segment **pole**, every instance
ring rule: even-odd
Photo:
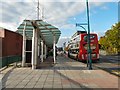
[[[43,62],[43,40],[41,40],[41,62]]]
[[[36,28],[35,31],[35,43],[34,41],[35,45],[35,67],[36,69],[38,58],[38,32]]]
[[[44,46],[45,49],[44,50],[45,56],[45,60],[46,58],[46,54],[47,56],[46,52],[47,54],[46,45],[45,43]]]
[[[38,8],[37,6],[38,10],[38,14],[37,12],[38,16],[37,15],[38,19],[39,21],[39,0],[38,1]]]
[[[55,42],[56,39],[54,35],[53,39],[54,37],[53,46],[53,52],[54,64],[56,63],[56,48],[55,45],[56,47]]]
[[[86,0],[87,10],[87,14],[88,26],[88,54],[89,66],[89,70],[92,70],[92,66],[91,53],[90,40],[90,28],[89,15],[89,9],[88,0]]]
[[[35,62],[34,63],[35,57],[35,30],[33,28],[33,32],[32,43],[32,70],[36,69],[35,68],[34,66]]]
[[[25,53],[26,49],[26,41],[25,30],[27,22],[25,20],[25,23],[23,31],[23,45],[22,58],[22,67],[26,66],[25,65],[26,59],[26,51]]]
[[[86,30],[83,26],[79,26],[82,28],[86,31]]]

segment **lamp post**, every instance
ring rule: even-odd
[[[76,26],[80,26],[82,28],[86,31],[87,31],[82,25],[87,25],[88,26],[88,32],[87,39],[88,47],[88,51],[87,49],[88,54],[87,67],[90,69],[88,70],[92,70],[92,64],[91,53],[90,40],[90,28],[89,15],[89,7],[88,0],[86,0],[87,14],[87,23],[78,23],[80,24],[76,23]],[[89,64],[88,66],[88,62],[89,60]]]
[[[87,32],[86,28],[81,25],[89,25],[86,23],[76,23],[76,28],[78,26],[82,28]],[[88,66],[89,62],[88,64],[88,58],[87,61],[87,68],[89,65]],[[87,37],[87,39],[88,39],[88,38]],[[88,40],[87,41],[88,43]],[[87,50],[88,50],[88,49],[87,48]]]
[[[92,70],[92,66],[91,53],[90,40],[90,28],[89,15],[89,7],[88,0],[86,0],[87,10],[87,16],[88,28],[88,54],[89,66],[89,70]]]
[[[81,26],[84,25],[89,25],[86,23],[76,23],[76,28],[78,26],[82,28],[86,31],[87,31],[85,27]]]

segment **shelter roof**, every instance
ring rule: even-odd
[[[57,43],[61,34],[61,31],[59,29],[52,25],[47,23],[48,22],[46,22],[42,20],[25,20],[21,23],[23,24],[20,24],[17,31],[16,32],[22,35],[23,35],[23,31],[25,27],[25,34],[27,38],[32,38],[33,34],[33,30],[35,30],[35,28],[38,30],[39,34],[39,36],[46,44],[47,45],[51,47],[53,45],[54,35],[55,37],[55,43]],[[35,22],[35,25],[33,25],[33,22]]]

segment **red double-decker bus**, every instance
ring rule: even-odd
[[[77,31],[72,37],[68,45],[68,57],[74,58],[78,60],[84,61],[88,60],[88,46],[87,37],[87,33],[83,31]],[[99,47],[97,34],[93,33],[90,34],[90,39],[91,53],[92,61],[96,61],[99,60]]]

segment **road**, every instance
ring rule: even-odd
[[[120,76],[120,64],[119,66],[120,61],[120,59],[119,61],[120,56],[114,55],[116,56],[114,56],[100,55],[100,60],[97,62],[93,62],[92,65],[93,69],[97,69],[95,68],[100,69],[102,69],[110,73],[115,75]],[[85,62],[84,64],[86,64]]]
[[[118,64],[120,61],[120,56],[118,55],[113,55],[109,56],[111,55],[108,55],[104,56],[106,55],[101,55],[100,58],[103,59],[101,58],[106,59],[110,62]]]
[[[115,55],[117,56],[109,56],[101,55],[100,57],[100,61],[96,63],[93,63],[94,66],[100,68],[109,72],[118,76],[120,76],[120,65],[119,67],[120,59],[119,61],[120,56]]]

